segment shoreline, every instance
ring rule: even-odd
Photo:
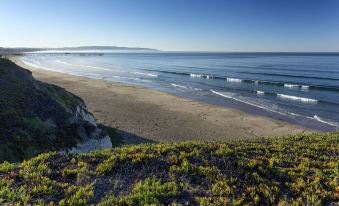
[[[201,102],[138,86],[95,79],[56,72],[31,67],[21,62],[20,56],[11,56],[10,59],[20,66],[30,70],[35,78],[41,81],[62,87],[80,97],[84,100],[89,111],[94,114],[97,122],[108,126],[116,128],[132,138],[126,142],[136,143],[133,137],[158,142],[173,142],[189,140],[221,140],[248,138],[262,136],[278,136],[290,134],[314,132],[319,131],[310,129],[297,125],[263,116],[249,114],[233,108],[228,108]]]

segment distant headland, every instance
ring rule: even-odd
[[[77,47],[67,47],[51,48],[47,47],[41,48],[36,47],[36,48],[25,47],[21,47],[9,48],[0,47],[0,55],[21,53],[26,52],[30,52],[47,51],[51,50],[56,51],[64,51],[62,50],[73,51],[92,50],[117,50],[136,51],[158,51],[160,50],[150,48],[134,47],[128,47],[110,46],[81,46]]]

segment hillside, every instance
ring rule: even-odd
[[[10,161],[18,161],[35,156],[40,153],[72,147],[93,137],[102,137],[104,134],[98,129],[93,116],[87,111],[84,102],[78,97],[66,91],[65,89],[38,81],[33,78],[31,72],[16,65],[12,62],[4,58],[0,58],[0,117],[1,121],[0,128],[0,162],[5,160]]]
[[[149,48],[133,47],[128,47],[108,46],[80,46],[78,47],[70,47],[50,48],[6,48],[0,47],[0,55],[19,54],[25,52],[31,52],[44,51],[48,51],[52,50],[55,51],[62,50],[73,51],[77,51],[88,50],[86,51],[95,50],[117,50],[136,51],[160,51],[158,50]]]
[[[323,133],[325,134],[299,135],[277,138],[264,138],[252,140],[223,142],[187,142],[167,144],[148,144],[128,146],[81,155],[63,155],[55,153],[47,153],[19,164],[4,163],[0,165],[0,204],[12,203],[42,205],[46,204],[55,205],[191,205],[333,205],[339,202],[339,133]]]
[[[50,50],[71,50],[75,51],[82,50],[127,50],[144,51],[157,51],[159,50],[149,48],[133,47],[127,47],[109,46],[81,46],[79,47],[67,47],[52,49]]]
[[[32,52],[41,50],[42,49],[34,48],[6,48],[0,47],[0,55],[4,55],[15,54],[26,52]]]

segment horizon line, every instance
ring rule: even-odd
[[[188,53],[192,52],[197,53],[333,53],[339,53],[339,51],[232,51],[204,50],[165,50],[152,48],[142,47],[117,46],[97,45],[83,45],[81,46],[73,46],[53,47],[25,47],[27,46],[21,47],[4,47],[0,46],[0,49],[38,49],[43,50],[64,49],[78,49],[84,47],[107,47],[117,48],[117,50],[121,49],[122,50],[134,50],[132,49],[139,50],[151,50],[161,52],[169,52],[184,53]],[[109,50],[108,48],[106,49],[103,50]],[[94,50],[96,49],[91,49]]]

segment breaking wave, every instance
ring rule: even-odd
[[[248,84],[265,85],[272,86],[283,87],[291,89],[300,89],[304,91],[313,90],[322,90],[339,92],[339,87],[334,86],[318,85],[304,85],[297,83],[290,82],[290,83],[275,81],[270,81],[254,79],[240,79],[236,77],[219,76],[206,74],[191,73],[181,72],[170,71],[162,70],[144,69],[145,70],[163,73],[178,75],[189,76],[195,78],[209,79],[220,80],[225,80],[225,78],[227,82],[234,83],[244,83]]]
[[[213,93],[220,96],[240,102],[256,107],[270,112],[277,113],[283,115],[287,116],[286,115],[288,114],[269,108],[268,107],[253,103],[253,102],[243,100],[236,97],[234,97],[234,93],[231,93],[231,95],[228,95],[224,93],[215,91],[213,90],[209,90]]]
[[[301,89],[304,90],[308,90],[309,88],[309,86],[307,85],[301,85]]]
[[[299,88],[299,85],[295,84],[284,84],[284,87],[291,88]]]
[[[326,121],[316,115],[315,114],[313,118],[318,121],[325,124],[339,128],[339,123],[332,122],[330,121]]]
[[[277,98],[278,97],[281,99],[285,99],[289,100],[298,101],[306,103],[314,103],[318,102],[318,100],[309,98],[301,97],[294,96],[282,94],[277,94]]]
[[[339,123],[335,122],[330,122],[332,121],[325,120],[316,115],[315,115],[312,117],[298,114],[290,112],[284,112],[273,109],[270,108],[262,105],[256,104],[252,102],[243,100],[233,96],[235,95],[234,93],[226,94],[222,92],[218,92],[213,90],[209,90],[213,93],[217,95],[221,96],[225,98],[230,99],[247,104],[264,110],[282,115],[287,116],[296,116],[309,119],[320,122],[324,124],[338,128],[339,128]]]
[[[171,83],[171,86],[187,90],[200,91],[202,91],[202,89],[198,88],[196,88],[188,86],[181,85],[179,84]]]
[[[147,73],[139,72],[132,72],[130,73],[136,74],[149,76],[154,77],[158,77],[158,75],[156,74]]]
[[[203,78],[207,79],[214,78],[212,76],[203,74],[196,74],[190,73],[190,75],[189,73],[190,77],[197,78]]]
[[[266,93],[263,91],[259,91],[259,90],[255,92],[259,95],[264,95]]]
[[[123,79],[135,81],[150,82],[151,82],[150,80],[139,78],[128,77],[115,75],[108,75],[110,76],[105,76],[101,78],[105,80],[107,79],[114,78],[119,79]]]
[[[227,77],[226,80],[227,82],[231,82],[240,83],[243,81],[240,79]]]
[[[188,89],[188,87],[181,85],[172,83],[170,84],[174,87],[176,87],[184,89]]]

